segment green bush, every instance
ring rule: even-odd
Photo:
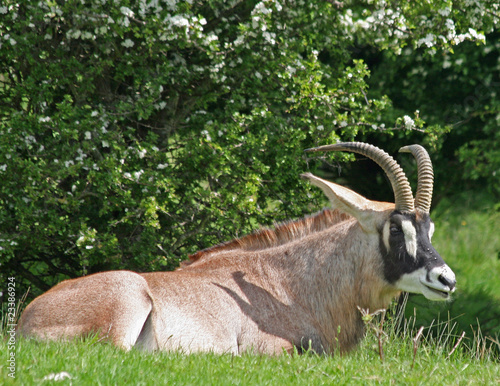
[[[462,13],[463,7],[452,8],[447,2],[416,1],[412,6],[383,2],[338,2],[212,1],[42,1],[38,2],[5,0],[0,7],[0,100],[0,173],[2,181],[0,192],[0,279],[15,275],[20,292],[32,284],[34,296],[62,279],[109,269],[157,270],[174,268],[187,254],[253,230],[256,226],[302,215],[319,206],[320,193],[299,181],[298,174],[319,164],[302,156],[304,148],[335,141],[354,139],[358,133],[381,132],[377,121],[390,101],[385,97],[367,98],[368,67],[362,60],[353,60],[353,48],[359,40],[398,52],[404,45],[423,46],[430,51],[449,47],[463,39],[483,40],[479,31],[493,26],[487,3],[480,18],[475,12]],[[424,122],[399,120],[397,125],[410,131]],[[436,10],[434,17],[424,20],[421,13]],[[452,26],[444,20],[456,20]]]
[[[500,121],[500,104],[498,96],[500,92],[500,50],[499,33],[495,32],[486,36],[485,44],[479,46],[471,42],[467,42],[455,48],[453,53],[442,53],[431,56],[420,50],[404,49],[402,55],[396,56],[388,51],[383,55],[374,54],[377,58],[377,63],[372,66],[372,75],[369,81],[374,98],[382,92],[394,101],[393,108],[386,113],[385,119],[390,121],[406,111],[419,111],[419,116],[430,126],[437,126],[445,129],[446,134],[435,138],[436,151],[432,155],[436,168],[437,194],[438,198],[457,194],[465,190],[486,191],[500,199],[500,132],[498,128]],[[413,136],[428,143],[434,138],[417,133]]]

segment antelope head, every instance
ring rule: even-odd
[[[402,169],[390,155],[375,146],[357,142],[328,145],[306,150],[307,151],[349,151],[361,154],[373,160],[384,170],[392,185],[396,202],[393,204],[369,200],[349,189],[307,173],[301,176],[323,190],[335,207],[356,218],[365,233],[378,235],[380,255],[382,259],[384,279],[398,290],[422,294],[430,300],[447,300],[455,290],[455,275],[432,245],[431,241],[434,230],[434,225],[429,215],[432,197],[433,183],[433,170],[430,158],[426,150],[421,145],[412,145],[401,148],[400,152],[411,152],[416,159],[418,168],[418,184],[415,200],[413,196],[410,185]]]

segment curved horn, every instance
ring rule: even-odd
[[[389,154],[375,146],[369,144],[358,142],[345,142],[329,145],[322,146],[315,148],[305,150],[308,151],[349,151],[358,153],[368,157],[378,164],[385,172],[391,183],[394,192],[396,209],[405,212],[415,212],[414,201],[410,185],[402,169],[399,165]]]
[[[401,152],[412,153],[417,162],[418,176],[418,182],[415,201],[415,207],[425,213],[429,213],[432,201],[433,185],[433,169],[431,160],[425,148],[419,145],[415,144],[403,147],[399,151]]]

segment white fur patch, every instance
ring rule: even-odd
[[[396,288],[404,291],[423,294],[428,299],[438,301],[447,300],[451,294],[455,291],[455,276],[452,270],[446,265],[434,268],[429,272],[424,266],[412,272],[404,274],[401,277],[395,284]],[[450,285],[444,285],[440,279],[442,275]]]
[[[446,265],[441,266],[433,268],[429,273],[429,278],[431,282],[438,282],[442,285],[449,289],[452,292],[456,291],[454,286],[456,282],[456,278],[454,272]],[[444,279],[444,281],[453,284],[452,288],[446,286],[441,282],[440,278]]]
[[[434,233],[435,228],[434,223],[431,222],[430,224],[429,233],[429,240],[432,240],[432,237]]]
[[[403,229],[405,239],[406,249],[409,255],[416,259],[417,251],[417,237],[416,230],[412,223],[408,220],[404,220],[403,222],[402,220],[402,231]]]
[[[389,239],[390,235],[390,223],[391,222],[387,221],[384,226],[383,231],[382,237],[386,250],[389,251],[390,249]]]

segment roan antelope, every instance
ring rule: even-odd
[[[22,335],[46,339],[65,339],[98,332],[117,345],[127,349],[134,346],[146,350],[181,350],[185,352],[208,351],[239,354],[249,350],[271,354],[309,347],[319,353],[345,352],[354,347],[364,334],[364,327],[358,307],[372,311],[388,307],[390,301],[402,291],[419,293],[432,300],[447,300],[455,289],[455,275],[430,243],[434,227],[429,215],[432,195],[433,173],[431,161],[425,149],[418,145],[405,146],[401,151],[413,153],[418,164],[418,185],[415,201],[404,172],[392,157],[373,145],[353,142],[322,146],[307,151],[352,151],[369,157],[381,166],[391,182],[395,196],[395,204],[369,200],[349,189],[306,173],[302,177],[322,189],[335,209],[328,209],[310,217],[280,225],[271,230],[265,230],[198,252],[174,272],[138,273],[127,271],[104,272],[62,282],[34,300],[25,310],[19,322],[19,330]]]

